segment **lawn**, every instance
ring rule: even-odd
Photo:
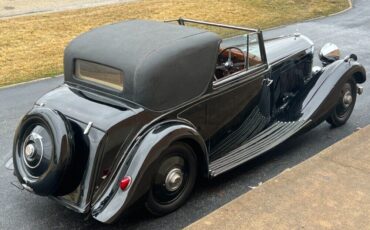
[[[338,12],[348,7],[348,0],[225,0],[221,1],[209,0],[161,0],[141,0],[135,2],[55,13],[43,14],[0,20],[0,86],[22,82],[63,73],[63,51],[68,42],[80,34],[98,26],[132,18],[140,18],[160,20],[165,20],[183,17],[259,28],[263,29]]]

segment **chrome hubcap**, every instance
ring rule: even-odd
[[[42,160],[44,154],[44,150],[43,137],[38,134],[39,133],[33,132],[25,139],[25,140],[23,144],[23,160],[27,167],[31,169],[33,169],[37,168],[40,164]]]
[[[35,153],[35,146],[32,144],[28,144],[25,148],[25,154],[27,158],[32,158]]]
[[[344,108],[348,108],[351,104],[353,99],[352,96],[351,92],[348,89],[348,92],[347,90],[345,94],[344,94],[342,103],[344,107]]]
[[[170,171],[167,175],[165,181],[165,186],[167,190],[172,192],[177,190],[181,185],[183,181],[183,173],[180,168],[175,168],[171,170]]]

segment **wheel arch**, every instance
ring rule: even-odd
[[[142,140],[140,145],[145,142],[154,140],[153,135],[160,136],[148,149],[147,156],[142,165],[142,167],[146,167],[147,170],[144,170],[142,177],[138,186],[138,190],[143,191],[148,190],[148,178],[150,178],[152,174],[152,166],[154,161],[159,158],[162,152],[174,143],[184,143],[190,146],[194,152],[197,158],[198,162],[197,161],[199,172],[204,176],[208,176],[208,152],[203,138],[192,124],[186,121],[182,120],[170,120],[156,125]],[[140,154],[143,154],[139,148],[137,152]],[[196,175],[200,177],[200,174]]]
[[[357,83],[363,83],[366,79],[366,72],[364,68],[360,63],[353,61],[339,60],[327,66],[321,75],[304,100],[302,107],[302,118],[309,120],[312,120],[310,124],[305,130],[312,128],[320,123],[326,119],[336,104],[339,96],[342,85],[350,79],[352,79]]]
[[[178,142],[182,142],[187,144],[192,148],[195,153],[197,157],[198,171],[204,177],[208,177],[209,173],[208,174],[209,167],[209,163],[207,151],[199,142],[193,139],[189,138],[185,138],[183,139],[179,139]]]
[[[128,154],[125,161],[120,167],[108,189],[104,193],[104,195],[92,206],[92,214],[94,218],[102,222],[109,223],[113,222],[126,210],[133,204],[147,193],[155,166],[156,159],[158,159],[163,151],[172,144],[176,142],[183,142],[192,147],[202,166],[199,166],[203,172],[208,172],[208,153],[203,138],[192,124],[186,121],[177,119],[158,123],[152,127],[144,134],[138,138],[136,143]],[[126,175],[130,176],[132,180],[128,189],[124,191],[119,190],[119,188],[113,184],[117,182]]]

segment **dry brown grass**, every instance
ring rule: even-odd
[[[98,26],[131,18],[141,18],[161,20],[174,19],[181,16],[191,18],[253,27],[266,28],[328,14],[342,10],[349,6],[347,0],[225,0],[221,1],[209,0],[162,0],[141,0],[141,1],[116,5],[54,13],[0,20],[0,86],[21,82],[62,73],[63,62],[62,60],[64,47],[73,38],[82,33]]]

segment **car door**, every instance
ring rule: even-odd
[[[271,96],[269,87],[271,83],[270,76],[270,71],[266,62],[266,57],[263,42],[262,34],[259,32],[254,34],[237,38],[233,42],[229,39],[223,44],[221,44],[221,53],[229,47],[236,47],[246,53],[246,64],[244,69],[233,72],[214,81],[211,94],[213,94],[206,104],[206,122],[207,126],[206,135],[209,138],[207,142],[209,149],[211,159],[221,157],[237,147],[241,145],[262,131],[266,127],[270,120],[270,100]],[[234,45],[240,43],[249,45]]]

